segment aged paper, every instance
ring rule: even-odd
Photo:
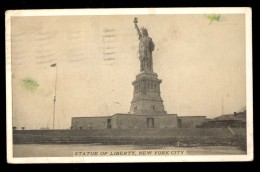
[[[15,10],[6,12],[6,46],[7,120],[7,158],[9,163],[89,163],[112,162],[192,162],[215,161],[253,161],[252,60],[252,45],[251,8],[145,8],[143,9],[89,9],[67,10]]]

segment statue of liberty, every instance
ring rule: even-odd
[[[149,37],[148,32],[146,28],[141,28],[141,33],[137,23],[138,23],[137,18],[134,18],[134,21],[135,27],[139,36],[140,43],[139,44],[139,53],[140,67],[140,71],[144,71],[153,72],[153,68],[152,51],[153,51],[155,46],[153,42],[151,37]]]

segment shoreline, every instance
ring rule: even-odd
[[[13,136],[13,145],[22,144],[58,144],[62,145],[69,144],[90,144],[113,145],[124,145],[128,144],[135,145],[168,145],[178,147],[191,147],[214,146],[232,146],[239,147],[246,150],[246,131],[244,128],[240,128],[234,129],[235,135],[229,132],[229,130],[225,128],[211,128],[207,129],[195,128],[181,129],[178,128],[174,129],[153,129],[145,130],[125,129],[119,130],[26,130],[14,131]]]

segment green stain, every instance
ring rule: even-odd
[[[212,14],[214,15],[209,15],[206,17],[210,20],[210,24],[214,21],[218,21],[219,23],[220,19],[221,16],[216,14]]]
[[[21,84],[23,88],[29,91],[34,91],[38,88],[39,84],[36,82],[38,81],[36,81],[31,78],[27,77],[28,78],[25,78],[21,80]]]

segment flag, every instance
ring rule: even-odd
[[[50,67],[56,67],[56,63],[52,64],[51,63]]]

